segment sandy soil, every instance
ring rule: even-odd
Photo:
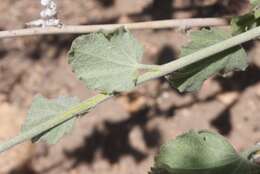
[[[208,129],[219,132],[227,137],[239,151],[260,141],[259,113],[260,97],[260,73],[259,44],[255,42],[249,49],[249,58],[252,64],[246,72],[239,72],[225,79],[218,77],[208,80],[200,92],[191,94],[180,94],[173,89],[162,79],[151,81],[133,92],[123,94],[98,106],[95,110],[79,121],[73,133],[62,140],[57,145],[49,147],[43,144],[32,145],[28,142],[0,155],[0,173],[7,174],[52,174],[56,173],[67,174],[116,174],[120,173],[129,174],[146,174],[153,164],[153,157],[161,144],[181,133],[190,129]],[[17,134],[32,100],[35,95],[39,93],[47,97],[55,97],[59,95],[75,95],[84,99],[93,95],[92,91],[87,90],[73,75],[67,63],[67,52],[75,35],[53,36],[32,37],[1,40],[0,46],[0,139],[4,140]],[[83,24],[116,23],[163,19],[187,17],[202,17],[225,16],[243,12],[247,7],[247,3],[242,1],[228,0],[217,1],[213,0],[168,0],[160,1],[144,0],[140,1],[124,0],[73,0],[57,0],[59,7],[59,17],[66,24]],[[144,62],[162,64],[177,58],[181,47],[189,40],[182,32],[170,30],[133,32],[145,48]],[[40,7],[38,1],[26,0],[4,0],[0,6],[0,29],[3,30],[23,27],[26,22],[38,18]]]

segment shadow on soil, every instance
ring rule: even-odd
[[[128,155],[132,156],[138,163],[147,157],[147,154],[133,147],[130,142],[129,137],[131,130],[135,127],[141,128],[142,134],[143,139],[147,147],[151,148],[158,147],[160,143],[160,131],[157,129],[147,130],[146,126],[149,120],[150,114],[150,108],[146,107],[134,113],[130,114],[129,118],[118,122],[105,121],[103,125],[104,128],[102,130],[95,128],[90,136],[85,137],[84,144],[72,151],[66,152],[67,157],[71,158],[75,160],[74,167],[78,166],[82,163],[93,163],[95,159],[95,154],[99,151],[104,159],[107,159],[111,164],[115,163],[119,161],[121,157]]]
[[[156,20],[169,19],[174,18],[175,14],[179,12],[190,12],[192,13],[192,17],[220,17],[230,15],[238,14],[248,2],[245,0],[238,1],[234,0],[224,1],[225,0],[214,2],[216,3],[211,3],[208,5],[201,5],[202,3],[201,1],[189,0],[186,4],[188,5],[179,7],[175,7],[176,1],[174,0],[166,0],[162,1],[154,0],[152,2],[145,7],[141,13],[128,15],[134,19],[135,19],[139,20],[145,17],[151,17],[152,20]]]
[[[240,93],[244,91],[249,87],[254,85],[260,82],[260,78],[259,73],[260,75],[260,69],[255,66],[251,66],[244,72],[235,72],[232,76],[228,78],[224,78],[218,77],[216,79],[220,85],[221,85],[223,90],[222,93],[224,92],[237,91]],[[229,135],[232,129],[231,120],[230,122],[231,116],[231,110],[234,105],[239,101],[239,98],[229,105],[211,122],[212,126],[216,127],[219,131],[221,133],[224,135]]]
[[[106,8],[111,7],[114,5],[115,1],[116,0],[97,0],[98,2],[99,3],[104,7]]]

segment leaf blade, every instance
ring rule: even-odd
[[[69,53],[69,62],[71,65],[78,78],[83,81],[88,88],[108,93],[128,91],[136,86],[136,82],[138,75],[139,62],[143,54],[143,48],[126,29],[120,29],[109,35],[102,33],[94,33],[77,38],[73,43],[71,49]]]
[[[57,115],[64,112],[65,111],[69,108],[79,103],[79,99],[75,97],[60,97],[56,99],[52,100],[49,100],[41,96],[36,96],[33,101],[31,108],[30,108],[25,122],[22,127],[21,133],[28,132],[35,127],[46,122],[47,122]],[[76,119],[74,116],[73,118],[59,125],[44,132],[43,133],[32,138],[32,142],[45,141],[49,144],[56,144],[64,135],[70,133],[73,128]]]
[[[165,144],[161,147],[159,153],[155,158],[155,165],[151,170],[150,174],[207,174],[220,174],[225,173],[229,174],[233,173],[240,174],[254,174],[259,173],[260,167],[254,164],[247,159],[242,158],[235,150],[231,144],[223,137],[215,133],[207,131],[193,131],[193,130],[178,137],[174,140],[172,140]]]
[[[167,77],[172,86],[176,88],[181,92],[186,92],[186,91],[190,92],[195,91],[200,89],[204,81],[210,77],[219,73],[225,73],[230,71],[239,70],[245,70],[247,66],[247,62],[246,58],[247,56],[244,50],[239,46],[232,48],[217,54],[207,59],[198,62],[188,66],[168,76]],[[215,44],[228,38],[232,36],[228,32],[218,29],[211,29],[209,30],[205,29],[202,30],[191,33],[192,41],[185,47],[181,51],[181,57],[185,57],[185,56],[193,53],[201,49]]]

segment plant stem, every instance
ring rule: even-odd
[[[221,52],[225,50],[241,44],[248,41],[260,36],[260,27],[256,27],[258,28],[253,29],[242,34],[236,36],[229,39],[206,48],[187,56],[181,58],[175,61],[160,66],[156,66],[156,70],[158,67],[159,69],[155,71],[150,71],[145,73],[138,78],[137,84],[139,85],[146,81],[161,77],[199,61],[208,58],[213,55],[217,53]],[[24,132],[12,139],[1,144],[0,145],[0,153],[12,147],[17,144],[21,143],[34,137],[58,125],[63,123],[68,120],[78,115],[79,114],[84,113],[95,107],[98,104],[113,96],[111,95],[100,94],[90,99],[86,100],[82,103],[76,106],[71,108],[66,112],[60,114],[47,122],[41,124],[37,126],[28,132]],[[260,146],[259,149],[260,151]]]
[[[251,29],[251,30],[221,42],[208,47],[200,50],[192,54],[183,57],[169,63],[162,65],[159,69],[161,70],[154,72],[149,72],[145,74],[138,79],[138,84],[140,84],[149,80],[155,79],[169,74],[175,71],[185,67],[192,64],[208,58],[211,56],[238,45],[239,45],[260,36],[260,27],[256,27],[258,28]]]
[[[79,104],[69,109],[65,112],[58,115],[54,117],[50,120],[39,125],[35,127],[29,131],[20,133],[19,135],[9,140],[4,143],[0,144],[0,153],[9,149],[16,145],[21,143],[38,135],[65,122],[71,119],[76,116],[87,112],[98,104],[106,100],[111,97],[111,95],[99,94],[87,100],[86,100]]]
[[[118,24],[96,25],[88,25],[74,26],[66,25],[60,28],[58,27],[53,27],[39,28],[41,27],[24,29],[4,31],[0,31],[0,39],[3,38],[7,38],[27,36],[43,35],[60,34],[79,34],[99,31],[102,30],[114,30],[120,27],[124,26],[129,29],[131,30],[146,29],[152,29],[175,28],[187,28],[192,27],[215,26],[224,26],[228,25],[228,19],[218,18],[195,18],[191,19],[181,19],[163,20],[148,22],[142,22],[123,24]]]

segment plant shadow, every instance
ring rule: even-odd
[[[79,147],[71,151],[66,151],[65,153],[68,158],[74,159],[74,165],[71,167],[75,167],[83,163],[90,164],[94,162],[95,158],[95,154],[99,151],[104,159],[106,159],[112,164],[113,164],[119,161],[121,157],[126,156],[132,156],[136,162],[140,162],[146,158],[148,154],[139,150],[132,146],[130,142],[129,135],[132,129],[136,127],[140,128],[144,142],[148,148],[154,148],[159,146],[161,137],[159,129],[147,130],[146,126],[149,120],[150,110],[146,107],[134,113],[130,114],[129,118],[118,122],[105,121],[103,124],[103,128],[102,130],[95,128],[90,136],[86,136],[83,144]]]

